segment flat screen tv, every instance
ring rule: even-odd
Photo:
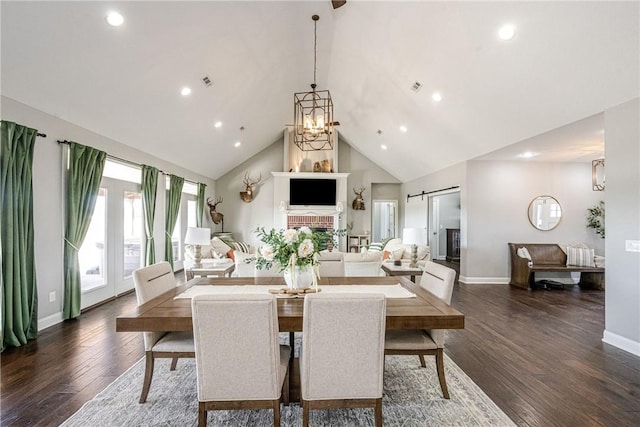
[[[315,179],[293,178],[290,181],[290,205],[305,205],[328,206],[336,205],[336,179]]]

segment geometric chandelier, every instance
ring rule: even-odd
[[[312,90],[309,92],[304,92],[294,93],[294,142],[299,149],[303,151],[333,150],[334,126],[339,123],[333,121],[333,104],[329,90],[316,91],[316,86],[317,30],[318,15],[313,15],[312,19],[314,22],[314,71],[313,84],[310,85]]]

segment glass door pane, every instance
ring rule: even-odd
[[[172,235],[172,240],[173,258],[174,262],[182,259],[181,249],[182,221],[181,221],[183,209],[180,207],[178,215],[174,229]]]
[[[131,277],[133,271],[142,266],[142,252],[141,248],[143,240],[143,218],[141,193],[124,191],[123,206],[123,252],[124,256],[123,261],[123,278]]]
[[[79,252],[79,263],[81,278],[81,290],[84,292],[105,286],[107,283],[106,266],[106,212],[107,192],[106,188],[100,188],[91,222],[85,238]]]

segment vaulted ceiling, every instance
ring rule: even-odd
[[[293,121],[293,93],[307,90],[313,79],[313,14],[318,14],[318,89],[331,89],[340,134],[347,142],[403,182],[592,116],[614,106],[639,96],[640,8],[637,2],[369,2],[351,0],[334,11],[329,0],[273,2],[2,2],[2,94],[31,106],[214,179],[281,138],[282,129]],[[497,31],[505,22],[516,26],[516,36],[508,42],[497,38]],[[105,15],[115,9],[126,19],[120,28],[106,25]],[[570,150],[586,156],[579,140],[573,140]],[[207,88],[200,79],[207,75],[214,83]],[[179,93],[185,85],[193,89],[188,97]],[[442,93],[441,103],[431,99],[434,92]],[[416,93],[410,87],[417,81],[423,85]]]

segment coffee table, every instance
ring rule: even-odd
[[[416,281],[416,276],[422,276],[423,271],[420,267],[412,268],[405,264],[398,266],[394,265],[393,262],[383,262],[381,266],[382,270],[385,272],[387,276],[410,276],[411,281],[415,283]]]
[[[232,262],[227,264],[211,265],[204,264],[202,268],[196,268],[192,267],[185,270],[186,281],[193,279],[196,276],[204,277],[208,276],[212,276],[223,277],[227,275],[231,278],[231,274],[235,269],[235,264]]]

